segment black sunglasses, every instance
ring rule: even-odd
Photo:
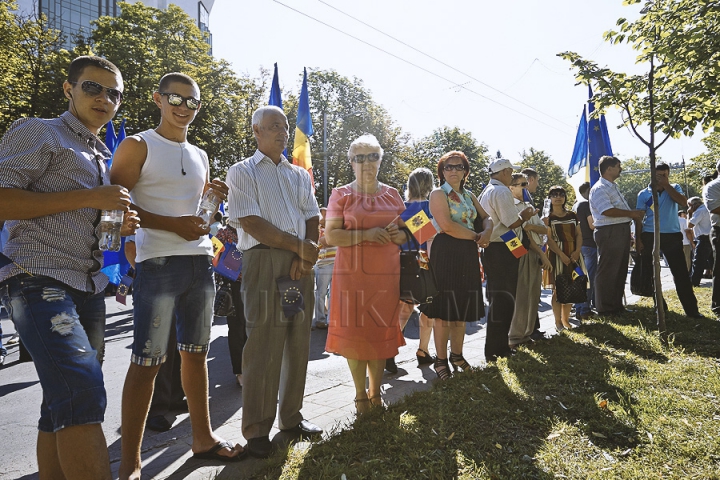
[[[549,197],[564,197],[567,195],[563,192],[556,191],[549,194]]]
[[[193,97],[184,97],[180,95],[175,93],[159,92],[161,96],[168,96],[168,103],[173,106],[181,106],[184,101],[188,109],[192,110],[196,110],[199,108],[201,101]]]
[[[367,161],[371,162],[375,162],[379,161],[380,157],[380,153],[374,152],[376,153],[361,154],[355,155],[352,160],[353,162],[362,164],[366,162]]]
[[[524,182],[516,184],[511,184],[511,186],[517,186],[526,187],[528,184],[528,182]]]
[[[446,171],[454,171],[452,170],[459,171],[464,171],[465,169],[465,165],[463,164],[445,164],[443,168]]]
[[[104,91],[112,103],[116,105],[120,104],[122,100],[122,92],[119,90],[114,88],[106,87],[96,82],[88,80],[86,80],[81,83],[81,88],[84,93],[89,96],[95,97],[99,95]],[[79,82],[69,82],[74,86]]]

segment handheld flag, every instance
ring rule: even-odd
[[[500,237],[505,243],[513,255],[517,258],[519,258],[526,254],[527,252],[526,248],[522,244],[522,243],[513,230],[510,230],[504,234]]]
[[[281,96],[281,91],[279,85],[279,80],[277,62],[274,65],[274,73],[273,77],[268,105],[277,106],[282,110],[283,106]],[[283,150],[283,154],[287,159],[287,149]]]
[[[420,211],[408,219],[405,223],[407,227],[416,239],[418,243],[422,245],[424,243],[435,235],[437,231],[434,225],[423,210]]]
[[[293,164],[297,165],[308,171],[310,175],[314,190],[314,185],[309,137],[314,133],[310,114],[308,88],[307,85],[307,73],[305,68],[304,70],[303,81],[299,99],[294,144],[292,155]]]
[[[114,152],[118,143],[119,143],[117,138],[112,120],[110,120],[106,125],[105,144],[112,154]]]
[[[585,275],[580,266],[576,266],[576,267],[572,272],[571,276],[572,280],[574,280],[579,277]]]

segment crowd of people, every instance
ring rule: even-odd
[[[530,167],[522,171],[505,158],[494,159],[489,166],[490,183],[479,193],[465,188],[471,165],[463,151],[449,151],[437,160],[436,175],[425,167],[411,172],[404,195],[378,179],[384,149],[373,135],[362,135],[351,143],[347,156],[355,180],[333,190],[326,208],[319,208],[309,173],[284,157],[290,125],[282,110],[273,106],[259,107],[251,117],[257,152],[229,168],[226,180],[210,179],[209,159],[203,150],[188,142],[187,131],[201,107],[201,93],[195,80],[181,73],[167,73],[152,98],[161,115],[158,127],[130,136],[119,145],[109,169],[110,150],[96,136],[118,110],[123,98],[123,77],[115,65],[99,57],[86,56],[73,59],[63,89],[69,109],[57,119],[20,119],[12,125],[0,143],[0,217],[4,222],[6,264],[0,268],[0,298],[35,365],[44,394],[38,423],[37,458],[41,478],[110,479],[109,455],[101,426],[107,404],[102,371],[105,325],[105,278],[96,230],[102,210],[125,211],[121,235],[135,235],[127,244],[128,257],[135,268],[133,287],[133,343],[123,390],[120,479],[141,478],[141,446],[145,428],[168,430],[162,410],[179,405],[190,413],[193,457],[230,462],[273,454],[269,434],[277,418],[278,429],[309,438],[323,432],[301,415],[312,329],[327,329],[326,351],[345,357],[355,389],[354,400],[358,416],[383,405],[382,378],[405,342],[403,328],[414,311],[419,314],[418,366],[432,365],[440,381],[473,369],[462,353],[467,323],[487,319],[485,354],[488,362],[514,354],[517,348],[540,339],[538,306],[543,285],[554,289],[560,276],[577,274],[590,280],[587,301],[575,305],[576,319],[571,323],[571,306],[553,292],[552,307],[557,331],[573,328],[590,315],[621,315],[631,241],[630,224],[635,223],[635,246],[645,262],[650,254],[656,217],[660,223],[660,243],[687,317],[701,317],[693,290],[711,261],[716,275],[720,240],[720,180],[709,181],[700,197],[686,198],[680,187],[670,183],[668,165],[658,165],[656,206],[649,186],[638,194],[636,209],[630,209],[615,183],[623,168],[615,156],[599,159],[600,181],[580,186],[581,201],[570,209],[567,191],[559,185],[549,188],[547,211],[541,213],[532,202],[541,176]],[[235,311],[228,313],[228,339],[234,376],[242,394],[244,447],[214,434],[209,416],[207,359],[215,293],[211,231],[224,244],[233,244],[242,255],[242,273],[229,284]],[[400,248],[411,237],[406,221],[422,211],[433,222],[437,234],[419,247],[428,253],[439,291],[427,304],[415,305],[400,301]],[[227,202],[226,226],[210,226],[195,214],[207,191]],[[695,246],[690,270],[684,257],[683,232]],[[713,282],[712,312],[720,314],[720,284]],[[690,216],[681,228],[678,212],[687,205]]]

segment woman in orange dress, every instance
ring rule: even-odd
[[[382,405],[380,386],[386,359],[398,355],[398,347],[405,344],[399,325],[399,246],[406,241],[404,233],[398,229],[405,225],[398,216],[406,209],[398,190],[378,182],[377,176],[384,151],[373,135],[362,135],[351,144],[348,154],[356,181],[333,190],[327,210],[325,235],[328,244],[338,246],[331,285],[330,318],[326,350],[343,356],[347,359],[356,390],[355,401],[358,414],[364,413],[372,406]],[[366,375],[369,379],[369,390],[365,391]]]

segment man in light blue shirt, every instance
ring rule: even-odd
[[[653,206],[652,191],[650,186],[639,192],[637,199],[637,209],[645,211],[644,221],[636,226],[636,250],[642,255],[642,261],[652,265],[652,253],[654,242],[654,221],[656,216],[659,220],[660,225],[660,249],[666,260],[673,276],[677,294],[688,318],[705,318],[698,310],[697,301],[691,284],[683,249],[683,237],[678,219],[678,205],[687,205],[687,199],[679,185],[669,183],[670,168],[667,164],[659,163],[656,168],[656,181],[658,196],[658,204]],[[646,270],[649,275],[651,271]]]

